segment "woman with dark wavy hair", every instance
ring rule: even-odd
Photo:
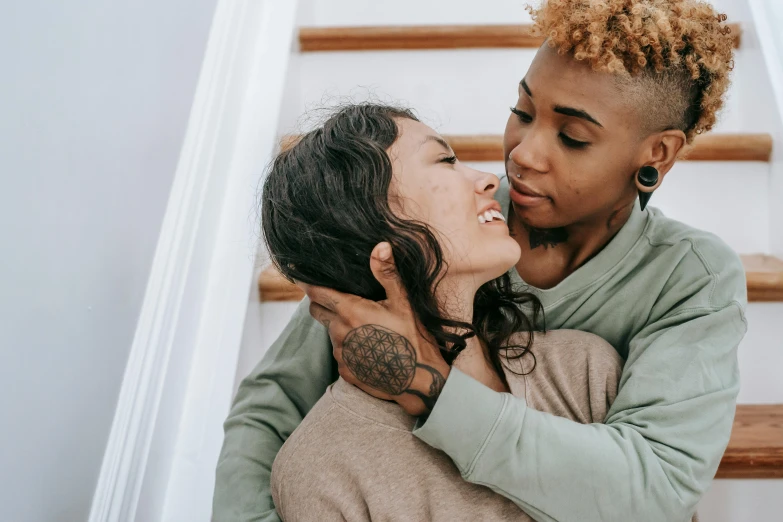
[[[616,391],[621,366],[618,353],[598,336],[572,330],[532,334],[541,309],[538,298],[513,288],[507,271],[517,262],[521,248],[509,234],[500,206],[493,198],[501,182],[495,175],[475,170],[460,163],[444,140],[406,109],[365,103],[341,108],[326,122],[276,158],[264,184],[261,207],[264,238],[274,264],[288,278],[305,284],[327,286],[384,304],[395,300],[416,316],[418,332],[439,347],[441,358],[420,359],[402,334],[370,323],[353,332],[343,345],[343,361],[377,390],[432,408],[432,396],[440,391],[451,364],[473,374],[487,387],[524,398],[530,406],[580,422],[602,422]],[[395,403],[378,400],[341,379],[331,386],[283,445],[273,465],[271,485],[277,511],[288,522],[315,520],[528,520],[522,509],[487,488],[465,482],[447,456],[415,440],[411,433],[416,420]],[[391,297],[377,280],[382,271],[393,271],[398,284]]]
[[[344,107],[319,128],[303,136],[297,144],[276,158],[262,189],[262,231],[273,263],[286,278],[310,285],[325,286],[376,301],[385,299],[385,291],[371,271],[370,256],[379,243],[392,250],[399,279],[409,304],[423,328],[440,347],[446,363],[450,363],[466,347],[466,339],[476,334],[487,346],[494,368],[503,378],[498,355],[504,344],[514,332],[534,330],[532,322],[540,316],[540,304],[534,296],[513,290],[507,270],[517,262],[520,248],[510,236],[499,204],[492,199],[500,184],[496,175],[477,171],[460,164],[443,139],[419,121],[410,110],[381,105],[366,104]],[[436,293],[450,298],[439,303]],[[472,201],[477,191],[481,191],[480,201]],[[399,135],[403,138],[390,153]],[[530,318],[522,308],[531,308]],[[419,157],[430,150],[428,158]],[[394,176],[393,161],[398,163]]]

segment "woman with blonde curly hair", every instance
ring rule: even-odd
[[[738,257],[718,237],[667,218],[646,204],[695,135],[711,130],[723,102],[732,66],[732,37],[724,19],[709,4],[696,0],[550,0],[530,11],[537,29],[546,39],[522,80],[504,134],[506,179],[494,195],[522,252],[511,276],[542,302],[548,328],[582,330],[606,339],[625,361],[616,396],[603,423],[583,424],[538,410],[510,391],[484,385],[480,375],[446,362],[442,355],[451,349],[424,334],[399,291],[393,269],[374,272],[389,299],[377,302],[313,286],[289,325],[241,387],[226,425],[226,438],[218,466],[214,520],[277,520],[270,492],[270,470],[279,448],[337,376],[376,397],[398,403],[406,413],[419,419],[410,432],[417,440],[448,455],[465,481],[487,487],[510,500],[537,521],[682,521],[690,519],[714,476],[729,439],[739,385],[736,349],[746,330],[744,270]],[[361,342],[365,351],[377,350],[367,328],[382,328],[402,338],[418,360],[428,361],[427,370],[415,369],[406,390],[389,389],[379,377],[392,370],[380,357],[372,371],[361,371],[342,355]],[[384,263],[399,262],[393,243]],[[553,395],[571,392],[553,389]]]

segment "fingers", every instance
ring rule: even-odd
[[[332,343],[334,356],[338,363],[342,363],[342,345],[344,338],[348,335],[350,328],[346,322],[336,313],[316,303],[311,301],[309,307],[309,312],[313,318],[327,328]]]
[[[311,301],[309,307],[310,315],[317,321],[323,325],[328,329],[333,321],[337,318],[337,314],[333,311],[325,307],[314,301]]]
[[[387,300],[393,305],[403,305],[407,306],[408,302],[406,293],[399,279],[394,262],[391,245],[385,241],[375,246],[370,257],[370,267],[373,274],[377,281],[382,285],[386,292]]]
[[[310,285],[302,283],[296,283],[306,294],[312,303],[316,303],[322,307],[333,312],[339,312],[338,308],[340,303],[349,302],[359,298],[349,294],[345,294],[330,288]]]

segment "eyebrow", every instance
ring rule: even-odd
[[[604,128],[601,124],[586,112],[582,110],[574,108],[561,106],[555,106],[554,112],[569,116],[580,118],[590,122],[596,125],[601,128]]]
[[[568,116],[580,118],[592,123],[603,129],[603,125],[584,110],[559,105],[554,107],[554,112]],[[521,86],[530,98],[533,98],[532,93],[524,78],[520,82]]]
[[[449,153],[453,155],[453,151],[447,142],[442,138],[438,136],[433,135],[429,135],[422,141],[422,145],[423,145],[430,141],[433,141],[441,145],[444,150]]]
[[[533,96],[529,87],[526,82],[524,78],[520,81],[520,84],[529,97],[532,98]]]

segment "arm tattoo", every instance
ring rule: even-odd
[[[416,365],[425,370],[431,374],[433,381],[430,386],[429,393],[425,395],[417,390],[406,390],[406,392],[415,395],[421,399],[428,411],[432,411],[439,396],[445,384],[445,380],[440,372],[429,366],[421,364]]]
[[[445,380],[439,371],[427,365],[418,363],[416,353],[411,344],[405,337],[393,331],[378,325],[363,325],[349,332],[344,340],[342,356],[345,363],[358,380],[364,384],[390,395],[412,394],[420,398],[428,409],[432,410],[439,395],[445,384]],[[432,383],[427,393],[409,388],[413,382],[417,369],[428,372],[432,377]]]

